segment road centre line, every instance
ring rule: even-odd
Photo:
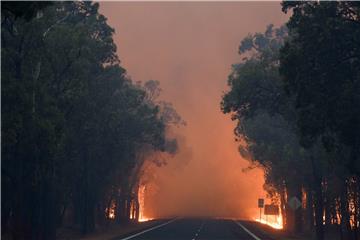
[[[197,233],[196,233],[194,238],[191,240],[196,240],[196,239],[198,236],[204,225],[205,221],[204,219],[200,227],[197,231]]]

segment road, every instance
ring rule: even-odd
[[[250,227],[245,222],[220,219],[174,219],[139,233],[123,238],[118,238],[115,240],[188,240],[271,240],[271,238],[266,237],[255,229]]]

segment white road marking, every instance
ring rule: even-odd
[[[197,233],[196,233],[194,238],[191,240],[196,240],[196,236],[197,238],[199,234],[204,225],[205,221],[203,221],[200,227],[197,231]]]
[[[141,235],[145,233],[161,227],[166,225],[178,219],[176,218],[174,219],[173,219],[169,221],[156,226],[150,228],[135,234],[127,237],[125,238],[119,239],[122,240],[126,240],[131,239],[137,236]]]
[[[240,223],[239,222],[234,220],[234,222],[238,225],[246,232],[256,240],[262,240],[254,234],[244,226]]]
[[[205,223],[205,221],[203,221],[199,229],[198,230],[199,233],[202,229]]]

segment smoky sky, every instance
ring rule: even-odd
[[[162,90],[162,99],[172,102],[175,108],[188,124],[173,130],[181,136],[179,153],[175,158],[169,159],[168,164],[162,167],[151,167],[152,181],[149,181],[145,203],[145,212],[153,217],[161,217],[171,215],[209,215],[219,217],[251,218],[257,214],[257,198],[265,196],[263,189],[264,180],[262,171],[258,169],[244,172],[243,169],[249,166],[249,162],[241,158],[237,149],[238,144],[234,140],[233,130],[235,123],[230,120],[230,116],[222,114],[220,110],[221,97],[227,89],[227,79],[233,63],[239,62],[241,58],[238,54],[239,42],[250,33],[263,32],[268,24],[279,26],[285,23],[288,18],[281,10],[280,2],[100,2],[100,11],[108,18],[108,22],[115,30],[115,40],[121,64],[134,81],[159,80]]]

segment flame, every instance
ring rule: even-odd
[[[275,229],[283,229],[282,214],[275,216],[270,216],[264,219],[265,218],[258,219],[260,218],[255,218],[254,220],[263,224],[265,224]]]
[[[108,216],[110,220],[111,219],[114,219],[115,218],[115,214],[113,210],[111,208]]]
[[[139,222],[144,222],[148,221],[153,220],[153,218],[149,218],[143,217],[144,218],[139,218]]]
[[[138,192],[139,210],[139,217],[138,221],[141,222],[143,222],[148,221],[153,219],[154,218],[150,218],[146,216],[145,217],[144,211],[145,213],[145,195],[146,187],[147,186],[143,185],[139,187]]]
[[[116,206],[114,202],[112,200],[110,207],[111,208],[106,208],[105,210],[105,214],[107,214],[107,217],[110,219],[115,219],[115,208]]]
[[[136,217],[136,211],[135,213],[136,209],[135,202],[133,201],[131,201],[130,206],[130,219],[135,219]]]

